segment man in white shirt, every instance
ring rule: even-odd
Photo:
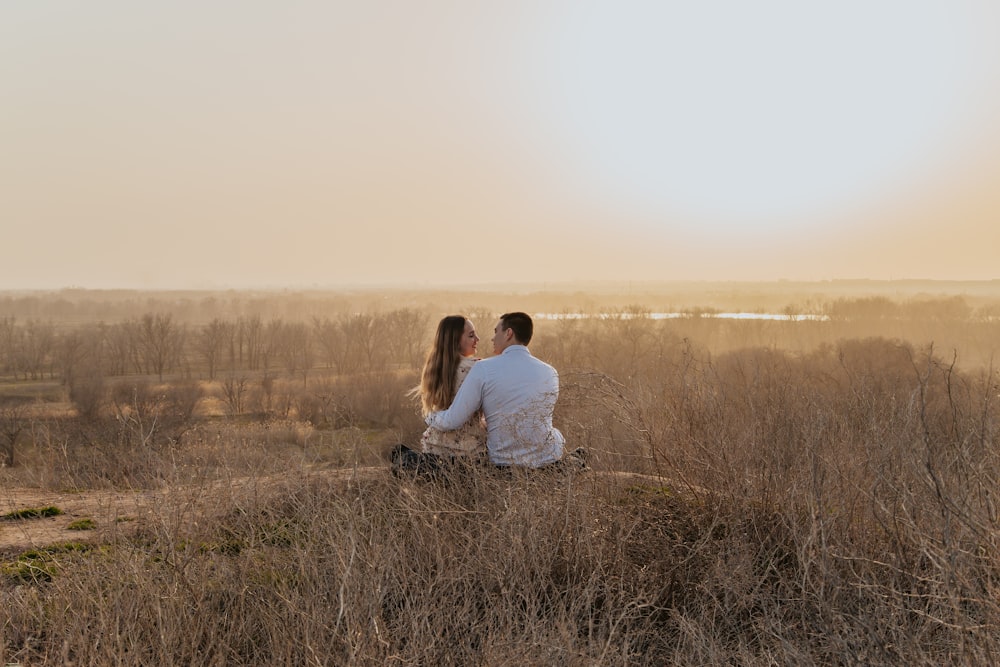
[[[443,430],[454,430],[464,425],[476,411],[482,409],[487,425],[487,447],[491,463],[499,466],[518,466],[538,468],[560,461],[563,457],[564,437],[552,424],[552,416],[559,390],[558,373],[553,367],[533,357],[527,347],[533,333],[533,324],[529,315],[521,312],[502,314],[494,330],[493,345],[494,356],[480,361],[473,366],[448,409],[431,413],[426,418],[427,425]]]

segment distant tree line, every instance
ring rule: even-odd
[[[419,368],[442,306],[431,308],[401,308],[309,316],[268,317],[255,313],[232,317],[218,316],[200,323],[187,321],[167,311],[151,311],[115,322],[73,324],[8,316],[0,317],[0,377],[15,381],[58,380],[71,388],[83,378],[145,375],[161,381],[167,376],[211,380],[237,372],[264,373],[283,371],[307,384],[311,372],[319,368],[340,375]],[[988,308],[973,308],[961,297],[930,297],[897,302],[881,296],[838,299],[815,308],[832,323],[868,325],[869,332],[855,326],[850,335],[897,335],[882,328],[881,323],[935,323],[950,328],[955,322],[994,326],[1000,314]],[[652,311],[648,306],[632,305],[614,311],[637,321],[633,325],[621,324],[621,345],[634,349],[637,338],[653,332],[644,321]],[[496,313],[485,307],[473,311],[445,306],[448,310],[465,311],[481,328],[491,326]],[[788,306],[787,313],[797,312],[795,306]]]
[[[222,373],[284,371],[307,382],[310,371],[321,367],[339,374],[367,373],[419,366],[429,340],[429,316],[413,309],[401,309],[380,313],[354,313],[301,321],[274,318],[265,320],[257,314],[230,319],[216,318],[198,326],[179,321],[170,314],[152,313],[112,324],[98,323],[69,327],[36,320],[19,322],[13,317],[0,318],[0,374],[15,381],[36,380],[58,380],[71,388],[83,378],[143,375],[162,381],[167,375],[214,380]]]
[[[975,318],[988,318],[1000,315],[1000,311],[990,307],[974,310],[962,296],[919,298],[901,302],[894,301],[884,296],[873,296],[861,298],[843,298],[832,301],[824,306],[824,314],[832,320],[849,321],[882,320],[947,321],[964,321]]]

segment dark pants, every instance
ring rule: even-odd
[[[420,477],[433,477],[438,476],[455,462],[453,457],[425,453],[414,450],[402,444],[398,444],[390,451],[390,467],[394,476],[413,475]]]
[[[393,475],[398,477],[406,475],[425,479],[440,478],[446,473],[450,473],[459,467],[460,460],[454,457],[416,451],[402,444],[398,444],[390,451],[390,466]],[[537,468],[530,468],[519,466],[506,466],[490,464],[486,459],[482,460],[485,468],[497,470],[502,473],[544,471],[573,471],[587,469],[586,454],[582,448],[578,448],[562,459]],[[477,465],[481,460],[474,459],[470,461],[461,460],[461,464],[470,464]]]

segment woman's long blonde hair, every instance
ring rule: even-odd
[[[456,371],[461,360],[460,347],[461,338],[464,334],[467,318],[460,315],[451,315],[445,317],[439,322],[433,344],[428,354],[423,368],[419,390],[424,414],[434,411],[448,408],[453,401],[456,391]]]

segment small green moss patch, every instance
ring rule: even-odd
[[[58,556],[67,554],[87,552],[93,549],[92,545],[78,542],[68,542],[43,548],[33,549],[23,552],[13,561],[0,563],[0,576],[21,583],[37,583],[48,582],[52,580],[58,568]]]
[[[60,554],[65,554],[77,552],[85,552],[90,551],[94,548],[93,545],[83,542],[65,542],[67,543],[56,544],[41,548],[33,549],[23,552],[18,557],[19,560],[41,560],[48,559]]]
[[[39,508],[28,508],[15,511],[0,515],[0,520],[9,521],[43,518],[57,516],[63,514],[62,510],[54,506],[48,506]]]
[[[40,563],[36,561],[23,561],[19,560],[14,562],[0,564],[0,574],[5,578],[18,583],[38,583],[51,581],[53,577],[53,571],[50,563]]]
[[[67,530],[81,531],[92,530],[97,526],[92,518],[84,518],[72,522],[67,526]]]

